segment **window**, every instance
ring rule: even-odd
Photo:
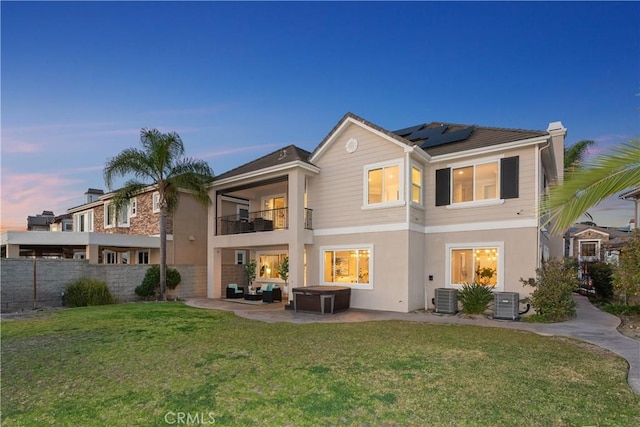
[[[448,273],[448,284],[454,287],[474,283],[478,283],[491,286],[500,291],[503,287],[503,254],[504,252],[502,243],[493,243],[489,244],[477,243],[479,244],[461,245],[447,245]]]
[[[135,198],[131,198],[129,208],[130,206],[130,217],[135,217],[137,214],[137,199]]]
[[[365,166],[365,198],[364,203],[365,207],[370,206],[390,206],[402,204],[403,200],[402,192],[403,188],[402,170],[401,161],[391,163],[377,164]]]
[[[130,204],[123,206],[120,210],[117,220],[118,224],[118,226],[123,226],[128,227],[129,225],[129,220]]]
[[[148,250],[144,250],[142,251],[138,251],[137,254],[137,263],[140,264],[149,264],[149,252]]]
[[[112,251],[105,250],[103,253],[104,260],[104,264],[117,264],[117,253]]]
[[[580,256],[585,257],[596,257],[598,253],[598,242],[594,241],[581,241],[580,244]]]
[[[159,213],[160,211],[160,197],[159,192],[154,192],[152,196],[152,207],[153,213]]]
[[[519,157],[515,156],[496,160],[488,160],[470,165],[462,165],[451,168],[437,169],[435,175],[436,183],[435,206],[443,206],[452,204],[487,204],[502,203],[504,199],[519,198]]]
[[[245,265],[246,263],[246,252],[244,251],[237,251],[239,250],[235,251],[236,264],[239,265]]]
[[[66,231],[73,231],[73,224],[68,222],[67,221],[64,225],[63,230]]]
[[[372,246],[366,246],[362,247],[343,247],[321,248],[322,280],[323,284],[334,284],[349,285],[355,288],[372,289],[371,271],[372,265]]]
[[[105,203],[104,208],[104,227],[106,228],[110,228],[115,226],[115,212],[110,203]]]
[[[74,215],[74,226],[76,232],[93,232],[93,211],[89,211],[79,214]]]
[[[287,253],[271,252],[267,253],[257,253],[258,263],[258,272],[257,279],[279,279],[278,267],[288,255]]]
[[[422,169],[414,165],[411,169],[411,202],[418,204],[422,204]]]
[[[482,200],[493,199],[497,199],[498,171],[498,162],[482,164],[459,168],[454,168],[452,172],[453,188],[452,198],[454,203],[468,202]]]
[[[238,205],[237,208],[238,219],[241,221],[248,221],[249,219],[249,207],[246,205]]]

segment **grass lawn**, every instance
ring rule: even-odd
[[[217,425],[322,426],[354,425],[365,426],[445,425],[496,426],[629,426],[640,425],[640,398],[626,384],[627,366],[624,360],[592,345],[557,337],[544,337],[520,331],[464,326],[431,325],[396,321],[342,324],[267,324],[236,317],[233,313],[191,308],[178,303],[149,303],[106,306],[64,310],[46,318],[2,322],[2,426],[70,425],[79,426],[178,425],[196,421]]]

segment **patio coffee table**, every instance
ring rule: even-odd
[[[252,293],[245,293],[244,295],[244,299],[246,300],[253,301],[257,301],[262,300],[262,294]]]

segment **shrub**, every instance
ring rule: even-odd
[[[640,230],[635,229],[631,239],[621,250],[618,267],[614,270],[613,277],[613,285],[615,289],[620,295],[624,304],[628,304],[629,298],[640,294]]]
[[[588,269],[588,273],[596,292],[597,299],[604,301],[610,301],[613,296],[612,273],[612,269],[610,265],[602,262],[598,262],[589,265]]]
[[[149,297],[154,296],[160,285],[160,269],[159,265],[152,265],[147,271],[141,285],[137,286],[135,290],[136,295],[143,297]],[[176,269],[168,267],[167,269],[166,288],[173,290],[181,283],[181,275]]]
[[[470,285],[464,285],[458,293],[458,299],[462,304],[464,312],[468,314],[482,314],[488,307],[493,298],[492,287],[477,283],[474,283]]]
[[[66,289],[65,294],[65,304],[70,307],[74,307],[91,306],[113,304],[115,301],[110,292],[105,282],[92,279],[82,278],[69,284]]]
[[[577,277],[577,273],[567,265],[555,259],[551,259],[542,263],[542,266],[536,270],[537,275],[536,279],[532,279],[526,280],[521,278],[520,281],[526,285],[534,287],[535,289],[530,297],[525,300],[531,304],[539,318],[544,321],[563,321],[575,316],[575,309],[576,305],[572,295],[578,284]]]
[[[613,304],[608,304],[603,307],[603,310],[609,313],[616,315],[640,315],[640,305],[635,305]]]

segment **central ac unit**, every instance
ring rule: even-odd
[[[494,313],[493,317],[497,319],[518,320],[520,319],[519,310],[519,294],[514,292],[496,292],[494,295]]]
[[[454,314],[458,312],[458,304],[457,295],[458,291],[456,289],[442,288],[435,288],[435,307],[434,312],[439,313]]]

